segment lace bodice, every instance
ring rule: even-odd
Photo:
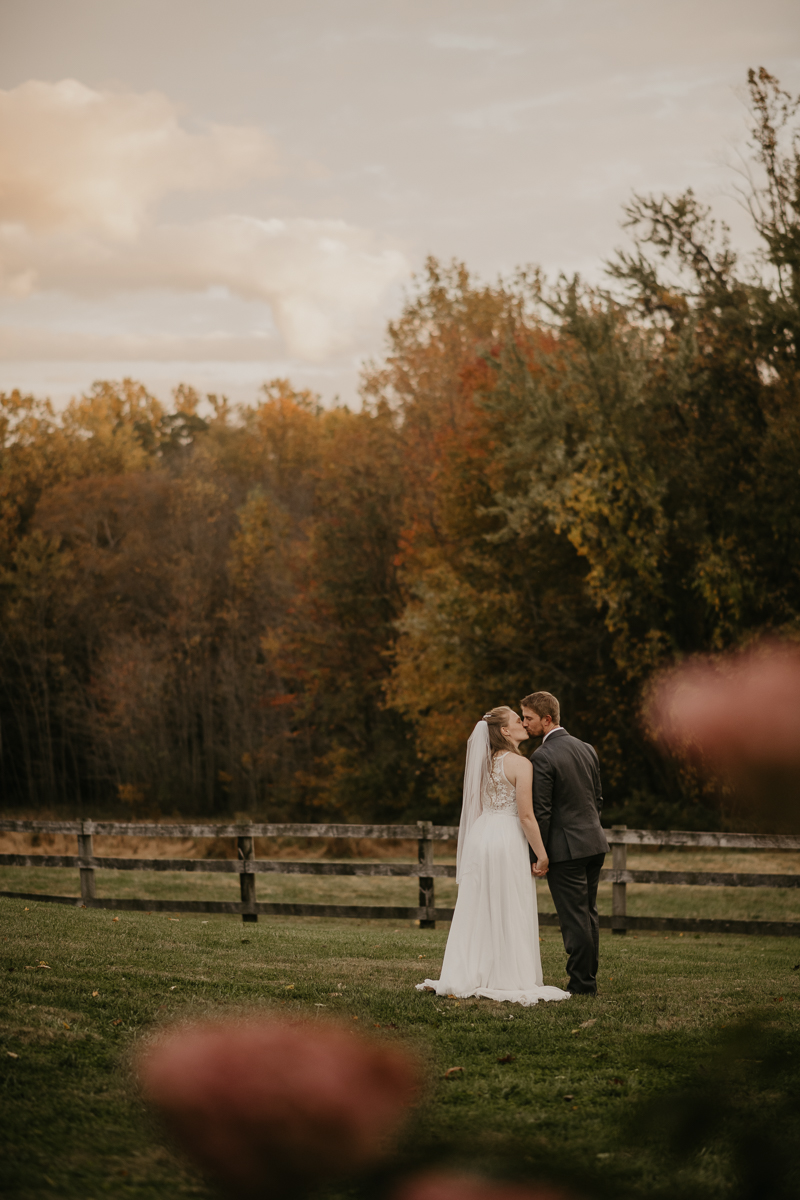
[[[516,789],[508,780],[503,769],[503,764],[506,754],[501,754],[494,758],[485,793],[483,799],[483,810],[497,812],[517,812],[516,799]]]

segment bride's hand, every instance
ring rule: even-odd
[[[540,878],[546,875],[549,867],[549,860],[546,856],[538,859],[537,862],[532,866],[533,874]]]

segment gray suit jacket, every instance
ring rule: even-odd
[[[533,808],[549,859],[554,862],[586,857],[608,852],[609,847],[600,823],[600,814],[603,802],[598,757],[593,747],[568,734],[562,727],[556,727],[533,755]]]

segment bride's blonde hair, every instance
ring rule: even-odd
[[[502,727],[507,726],[509,722],[509,718],[514,715],[514,710],[507,706],[498,706],[485,713],[482,719],[487,722],[490,745],[490,752],[493,758],[496,753],[509,751],[517,754],[521,754],[519,747],[502,733]]]

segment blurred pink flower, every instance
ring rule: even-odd
[[[366,1167],[384,1155],[419,1089],[418,1066],[405,1052],[335,1026],[263,1019],[234,1023],[206,1023],[167,1032],[144,1051],[137,1066],[144,1097],[159,1111],[175,1140],[228,1191],[239,1197],[293,1195],[323,1180]]]
[[[543,1186],[502,1183],[484,1180],[473,1176],[436,1171],[423,1174],[408,1181],[396,1192],[391,1194],[391,1200],[571,1200],[570,1195],[562,1190]]]
[[[655,682],[644,713],[655,739],[661,746],[726,781],[745,799],[758,802],[763,812],[786,824],[800,792],[800,646],[766,640],[750,650],[715,659],[694,659],[664,674]]]

